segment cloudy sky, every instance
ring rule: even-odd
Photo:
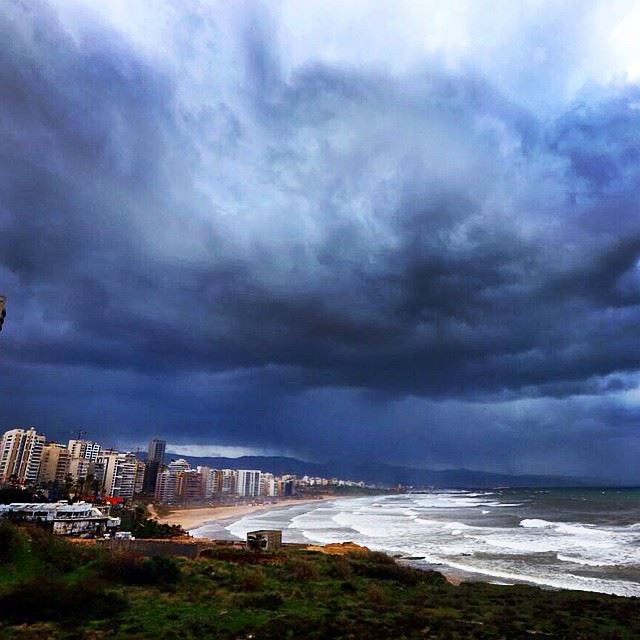
[[[18,1],[8,0],[0,7],[0,290],[8,296],[8,316],[0,340],[0,426],[35,425],[55,439],[81,427],[106,444],[133,447],[161,435],[184,453],[284,453],[314,460],[343,456],[437,468],[460,467],[511,472],[580,474],[637,483],[640,454],[640,3],[603,1],[307,2]]]

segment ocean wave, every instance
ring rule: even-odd
[[[551,576],[542,576],[491,568],[479,567],[472,564],[448,560],[443,560],[441,564],[472,574],[477,574],[495,578],[561,589],[568,589],[604,593],[629,597],[640,596],[640,584],[634,582],[618,580],[611,580],[566,574],[562,578]]]
[[[610,563],[603,560],[594,560],[587,558],[582,557],[575,555],[570,555],[559,553],[556,555],[557,559],[563,562],[571,563],[586,566],[595,567],[599,567],[610,566]]]
[[[287,541],[309,541],[322,544],[349,540],[386,553],[423,557],[431,565],[443,565],[500,580],[520,581],[552,587],[578,589],[625,595],[640,595],[640,584],[622,580],[636,566],[640,567],[640,524],[600,526],[583,522],[555,521],[532,517],[513,520],[498,508],[489,505],[509,505],[522,503],[500,503],[496,498],[482,501],[483,495],[445,492],[433,495],[380,497],[336,500],[332,505],[292,511],[284,516],[281,510],[277,518],[266,513],[259,516],[249,515],[226,528],[235,536],[243,538],[247,531],[269,524],[285,530]],[[604,574],[600,577],[570,574],[571,563],[575,565],[575,572],[581,575],[580,566]],[[616,578],[618,567],[626,570]],[[482,513],[483,523],[479,526],[477,519]]]
[[[556,526],[557,523],[550,522],[546,520],[540,519],[524,519],[520,521],[520,527],[527,528],[550,528]]]

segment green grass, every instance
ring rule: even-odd
[[[526,586],[503,587],[485,584],[448,585],[438,573],[418,571],[398,565],[382,554],[340,557],[289,550],[261,557],[258,563],[253,554],[221,548],[211,558],[195,561],[181,560],[158,563],[129,556],[107,557],[98,550],[85,550],[58,540],[50,540],[50,550],[40,534],[22,532],[14,557],[0,565],[0,621],[0,638],[45,638],[70,640],[78,638],[203,640],[207,638],[260,640],[407,639],[411,638],[474,639],[563,638],[574,640],[640,639],[640,601],[633,599],[569,591],[548,591]],[[53,607],[42,619],[34,619],[42,601],[52,597],[74,614],[62,615]],[[33,575],[50,575],[57,593],[47,595],[47,585],[34,584]],[[17,610],[24,619],[7,620],[1,616],[2,606],[15,618]],[[15,604],[34,596],[32,611]],[[82,611],[74,610],[75,599],[81,599]],[[103,600],[99,607],[92,601]]]

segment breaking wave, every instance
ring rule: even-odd
[[[337,500],[319,505],[308,505],[249,515],[226,527],[233,536],[244,537],[249,530],[260,528],[282,528],[285,541],[298,542],[330,543],[350,540],[373,549],[411,558],[411,563],[443,569],[447,567],[473,576],[552,587],[596,591],[627,596],[640,596],[640,522],[618,522],[608,513],[607,525],[567,518],[542,517],[553,492],[532,492],[515,495],[513,491],[503,497],[497,492],[440,492]],[[565,510],[564,516],[578,515]]]

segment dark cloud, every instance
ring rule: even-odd
[[[59,431],[81,423],[118,442],[139,442],[156,431],[176,440],[274,447],[315,457],[343,452],[401,462],[560,472],[585,473],[598,451],[606,452],[595,475],[610,473],[621,446],[639,448],[625,424],[637,419],[637,400],[631,399],[640,362],[640,220],[638,209],[640,88],[628,85],[594,90],[551,120],[519,102],[475,70],[448,71],[434,60],[404,73],[314,63],[285,73],[269,14],[237,20],[235,44],[196,10],[174,25],[181,53],[173,66],[154,63],[122,35],[93,18],[90,27],[73,33],[46,3],[13,3],[0,16],[0,276],[9,298],[9,314],[2,340],[4,406],[0,413],[5,423],[32,421]],[[202,44],[213,57],[194,73]],[[630,463],[616,477],[629,477]]]

